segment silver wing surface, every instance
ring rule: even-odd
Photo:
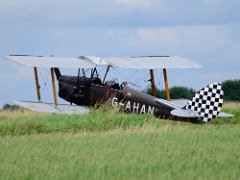
[[[234,115],[233,114],[229,114],[224,112],[220,112],[218,115],[218,117],[226,118],[230,117],[234,117]]]
[[[170,68],[168,69],[177,68],[201,68],[201,65],[191,60],[182,57],[172,56],[149,56],[137,57],[115,58],[102,58],[94,56],[81,56],[77,58],[50,57],[34,56],[16,55],[7,56],[8,59],[21,64],[31,67],[42,67],[46,68],[53,67],[76,68],[93,68],[100,65],[107,66],[123,68],[146,69],[151,69]]]
[[[59,104],[56,108],[55,105],[52,103],[35,102],[25,101],[19,101],[15,100],[10,102],[21,107],[32,111],[41,112],[51,113],[58,114],[84,114],[89,112],[90,110],[90,109],[86,107],[73,105],[65,104]]]
[[[179,68],[199,68],[203,67],[199,64],[193,61],[186,58],[174,56],[145,56],[141,57],[137,57],[119,58],[104,58],[102,59],[110,65],[115,67],[126,68],[145,69],[157,69],[166,68],[170,69]]]
[[[54,57],[50,57],[32,56],[25,56],[19,55],[21,56],[15,55],[17,56],[10,55],[12,56],[7,56],[8,59],[15,62],[22,64],[29,67],[34,67],[51,68],[55,67],[68,68],[92,68],[96,67],[96,65],[95,63],[85,59],[79,58],[70,58]]]

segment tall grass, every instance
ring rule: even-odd
[[[124,129],[132,127],[141,127],[147,124],[149,125],[158,126],[161,122],[157,119],[151,116],[140,116],[136,114],[128,114],[117,112],[117,110],[111,109],[112,110],[101,109],[97,109],[86,115],[55,115],[40,113],[36,113],[25,111],[19,111],[7,112],[5,111],[0,113],[0,136],[13,135],[20,135],[38,133],[48,133],[69,132],[74,133],[78,132],[93,131],[105,131],[117,128],[121,128]]]
[[[36,113],[29,111],[24,110],[16,111],[0,111],[0,136],[13,135],[37,134],[46,133],[72,132],[70,133],[85,132],[106,131],[119,128],[124,129],[140,127],[149,126],[157,128],[167,123],[168,125],[180,124],[189,126],[194,124],[165,120],[161,120],[150,115],[126,114],[118,111],[118,110],[110,108],[104,106],[104,107],[91,111],[91,113],[86,115],[56,115],[41,113]],[[218,118],[213,120],[208,124],[240,124],[240,106],[239,104],[227,103],[223,109],[228,113],[232,113],[236,116],[233,118]]]
[[[238,102],[225,102],[223,107],[222,110],[224,112],[229,113],[234,115],[234,117],[230,118],[217,118],[211,121],[210,120],[210,124],[240,124],[240,103]]]

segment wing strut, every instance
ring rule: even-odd
[[[156,97],[157,96],[157,92],[155,84],[154,75],[153,69],[150,69],[150,76],[151,80],[150,78],[152,90],[152,95]]]
[[[54,72],[54,68],[51,68],[52,85],[53,87],[54,101],[55,107],[59,106],[58,105],[58,102],[56,88],[55,81]]]
[[[165,85],[166,95],[166,100],[169,101],[170,101],[170,94],[168,84],[167,73],[165,68],[163,68],[163,72]]]
[[[41,100],[40,88],[39,83],[38,74],[37,67],[34,67],[34,73],[36,88],[38,101],[40,102]]]
[[[108,64],[107,69],[104,76],[103,81],[104,84],[106,79],[106,78],[110,68],[110,64],[109,66]]]

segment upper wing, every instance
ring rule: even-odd
[[[38,67],[51,68],[55,67],[74,68],[92,68],[96,67],[96,64],[86,59],[80,58],[68,58],[54,57],[50,57],[32,56],[19,56],[11,55],[6,57],[8,58],[8,59],[18,63],[22,64],[26,66],[33,67]]]
[[[94,56],[81,56],[77,58],[69,58],[53,57],[31,56],[24,56],[10,55],[12,56],[7,56],[7,58],[18,63],[28,66],[33,67],[42,67],[46,68],[53,67],[76,68],[93,68],[99,65],[109,66],[116,67],[124,68],[145,69],[150,69],[171,68],[199,68],[203,66],[195,62],[185,58],[174,56],[147,56],[139,57],[117,58],[101,58]]]
[[[144,69],[152,69],[171,68],[199,68],[203,67],[199,64],[193,61],[182,57],[172,56],[142,56],[144,57],[140,57],[120,58],[103,58],[104,61],[108,64],[112,66],[123,68],[127,68]]]

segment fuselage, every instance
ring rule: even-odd
[[[79,105],[89,106],[93,106],[99,103],[108,103],[113,106],[121,109],[126,112],[134,112],[140,114],[150,114],[154,115],[158,117],[169,117],[171,109],[160,105],[154,101],[156,98],[147,94],[135,90],[125,86],[121,86],[117,83],[112,81],[108,81],[103,84],[100,78],[94,78],[71,76],[65,76],[63,75],[58,78],[59,84],[59,96],[69,102]]]

